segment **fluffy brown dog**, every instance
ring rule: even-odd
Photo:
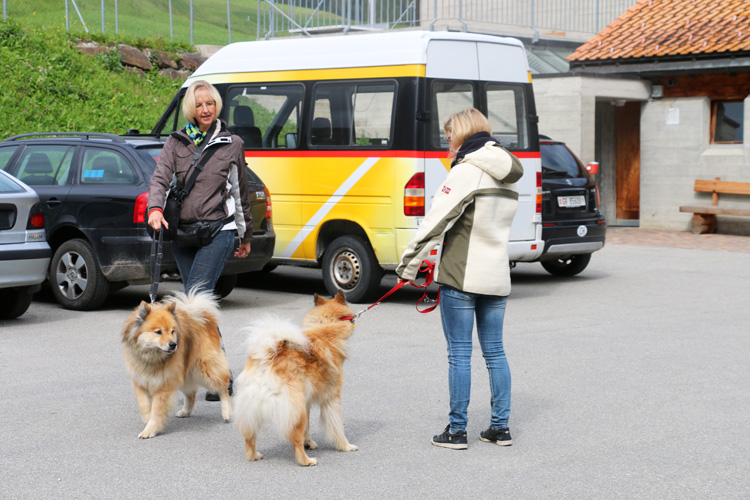
[[[175,415],[179,417],[189,417],[194,406],[198,384],[220,394],[222,418],[228,422],[231,417],[231,405],[228,392],[228,386],[231,376],[228,362],[221,348],[221,342],[217,327],[218,307],[215,298],[209,293],[204,292],[186,295],[178,292],[174,296],[153,304],[142,302],[126,321],[122,334],[127,373],[131,377],[141,417],[146,425],[138,437],[142,439],[152,438],[163,429],[169,412],[173,406],[178,388],[185,396],[184,407]]]
[[[305,448],[314,449],[318,446],[309,436],[309,414],[312,403],[320,405],[321,417],[327,435],[340,451],[355,451],[357,447],[349,443],[344,433],[341,404],[341,391],[343,383],[343,364],[347,356],[347,340],[351,335],[355,325],[350,321],[341,319],[353,314],[340,291],[333,299],[327,300],[315,294],[314,298],[315,306],[305,317],[301,328],[283,318],[268,318],[257,321],[249,327],[249,355],[243,371],[235,382],[235,420],[245,440],[245,453],[249,461],[259,460],[263,456],[256,452],[255,440],[264,421],[271,421],[279,433],[293,444],[296,461],[303,466],[317,465],[317,460],[306,455]]]

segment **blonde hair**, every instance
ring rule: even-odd
[[[207,91],[214,102],[216,107],[216,117],[220,115],[222,109],[223,103],[222,99],[218,91],[213,85],[206,81],[202,80],[197,80],[188,87],[182,102],[182,111],[185,118],[189,123],[195,124],[196,109],[195,102],[195,92],[202,89]]]
[[[479,132],[487,132],[492,135],[492,129],[489,120],[478,110],[474,108],[467,108],[450,116],[446,121],[443,127],[446,133],[451,132],[451,149],[457,150],[465,141],[468,137]]]

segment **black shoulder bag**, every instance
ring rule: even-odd
[[[184,187],[181,187],[178,182],[171,188],[167,197],[163,211],[163,217],[166,221],[169,227],[161,229],[163,241],[172,241],[177,239],[178,229],[182,204],[192,188],[198,176],[207,162],[215,152],[217,148],[212,146],[198,164],[195,164],[208,143],[204,147],[198,150],[193,154],[193,158],[189,170],[195,166],[190,175]],[[155,239],[157,236],[156,232],[150,225],[146,224],[149,235]]]

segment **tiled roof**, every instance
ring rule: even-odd
[[[750,51],[750,0],[640,0],[598,34],[584,44],[568,57],[569,61],[592,61],[652,58],[698,54],[726,55],[733,53]]]

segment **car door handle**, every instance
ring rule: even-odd
[[[51,208],[58,206],[62,204],[62,201],[59,200],[55,198],[52,198],[46,201],[47,206]]]

